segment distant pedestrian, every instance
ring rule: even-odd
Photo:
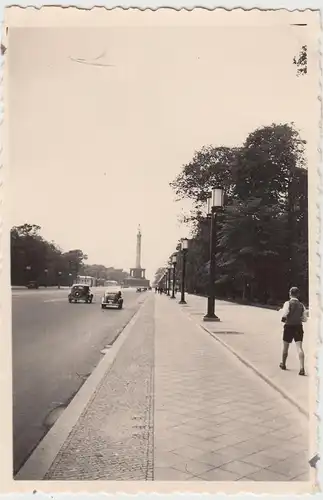
[[[282,311],[282,322],[284,323],[283,336],[283,344],[282,361],[279,366],[282,370],[286,370],[286,362],[288,355],[289,347],[293,340],[295,341],[300,363],[300,368],[299,375],[305,376],[304,361],[305,357],[302,345],[303,339],[303,323],[307,321],[307,314],[305,306],[299,301],[300,293],[298,287],[292,287],[289,292],[289,301],[285,302]]]
[[[159,292],[158,291],[158,287],[155,287],[155,293]]]
[[[162,294],[163,293],[163,289],[161,286],[159,289],[159,293]]]

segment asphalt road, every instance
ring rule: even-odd
[[[101,310],[100,303],[103,289],[94,289],[94,302],[90,304],[69,304],[67,300],[68,289],[29,290],[12,290],[13,324],[12,328],[13,342],[13,433],[14,473],[16,473],[52,425],[52,411],[59,407],[64,408],[73,397],[103,356],[100,351],[107,345],[112,343],[140,306],[146,294],[139,294],[132,290],[124,289],[124,310]]]

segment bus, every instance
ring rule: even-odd
[[[106,280],[104,284],[106,287],[113,286],[117,286],[120,284],[117,281],[113,280]]]
[[[78,275],[76,280],[75,283],[78,284],[82,284],[92,286],[96,286],[96,278],[89,276],[82,276]]]

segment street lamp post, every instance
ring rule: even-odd
[[[61,277],[62,273],[60,270],[58,273],[58,289],[60,289]]]
[[[216,218],[217,212],[223,205],[223,196],[224,192],[222,187],[216,187],[212,189],[212,197],[208,199],[207,207],[208,215],[210,215],[211,220],[210,235],[210,258],[209,281],[209,287],[207,307],[207,313],[202,320],[207,321],[220,321],[220,319],[215,313],[215,289],[214,285],[215,281],[216,261],[215,259],[216,249]]]
[[[27,275],[25,279],[26,279],[27,284],[27,286],[30,280],[31,282],[31,273],[32,267],[29,265],[27,265],[25,269],[26,269],[27,273]]]
[[[172,294],[171,298],[174,299],[175,299],[175,290],[176,272],[177,256],[176,252],[172,257],[173,271],[172,288]]]
[[[212,193],[207,199],[207,218],[210,219],[211,219],[212,211]]]
[[[182,266],[181,287],[181,299],[179,303],[180,304],[186,304],[185,295],[185,288],[186,268],[186,260],[188,245],[188,239],[186,238],[184,239],[183,239],[181,244],[182,256]]]
[[[170,265],[168,268],[168,282],[167,295],[170,296],[170,289],[171,275],[171,271],[172,269]]]

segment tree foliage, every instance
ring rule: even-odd
[[[195,206],[198,207],[207,199],[210,189],[215,185],[220,185],[225,187],[227,196],[232,196],[234,168],[239,151],[239,148],[217,147],[207,146],[196,152],[191,162],[183,166],[182,172],[170,184],[178,198],[188,198],[195,202]]]
[[[59,284],[66,285],[70,285],[78,274],[85,274],[97,278],[114,279],[119,280],[121,276],[124,277],[128,274],[112,267],[86,265],[87,255],[80,249],[72,249],[66,252],[62,251],[54,242],[50,242],[43,238],[40,233],[40,226],[33,224],[26,224],[11,228],[11,281],[12,285],[25,285],[30,281],[36,281],[41,285],[53,286]]]
[[[307,46],[303,45],[300,50],[298,56],[293,58],[293,64],[296,65],[297,69],[297,76],[302,76],[307,74]]]
[[[219,296],[268,303],[277,303],[285,299],[289,286],[300,286],[305,301],[308,294],[308,216],[307,173],[304,154],[305,144],[292,124],[274,124],[257,129],[248,136],[240,148],[205,148],[195,154],[191,163],[185,166],[171,185],[178,197],[191,199],[195,204],[195,211],[187,221],[193,229],[193,236],[190,241],[187,265],[187,291],[206,294],[208,290],[209,243],[209,220],[200,212],[201,204],[214,184],[224,186],[226,193],[224,210],[217,215],[217,248],[215,288]],[[221,157],[221,162],[213,159]]]
[[[155,274],[153,282],[156,287],[158,284],[162,279],[166,272],[166,267],[159,267],[155,273]]]

